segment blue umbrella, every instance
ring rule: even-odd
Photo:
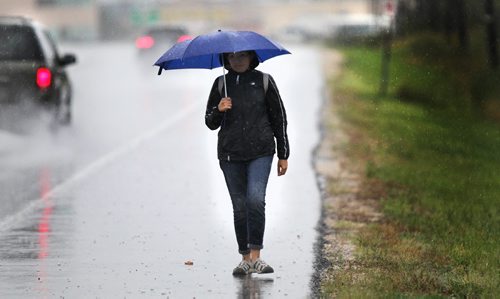
[[[211,69],[223,66],[223,60],[220,56],[224,53],[231,53],[251,50],[255,51],[259,62],[262,62],[273,57],[285,54],[290,54],[290,52],[277,43],[255,32],[249,31],[220,31],[198,36],[194,39],[178,43],[173,46],[158,59],[154,65],[159,66],[158,76],[162,70],[197,68],[202,69]],[[225,72],[223,67],[224,81],[225,79]]]
[[[155,65],[160,66],[158,74],[160,75],[163,69],[167,70],[180,69],[193,69],[197,68],[202,69],[212,69],[221,66],[218,56],[214,55],[203,55],[184,58],[186,49],[190,44],[193,40],[184,40],[186,41],[179,42],[175,44],[158,59]]]

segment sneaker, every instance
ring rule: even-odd
[[[242,260],[237,267],[233,269],[233,275],[245,275],[249,274],[251,269],[251,265],[249,261]]]
[[[273,273],[274,271],[274,269],[269,265],[267,263],[260,259],[258,259],[252,263],[252,272],[260,274]]]

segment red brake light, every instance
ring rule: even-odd
[[[50,86],[51,84],[52,79],[52,75],[50,69],[42,67],[38,69],[36,75],[36,83],[39,88],[46,88]]]
[[[152,48],[155,42],[154,38],[150,36],[142,36],[136,39],[136,47],[140,49],[147,49]]]
[[[177,42],[182,42],[186,40],[190,40],[194,38],[193,37],[189,35],[181,35],[177,40]]]

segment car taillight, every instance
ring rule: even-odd
[[[136,47],[140,49],[147,49],[152,48],[155,42],[154,38],[150,36],[142,36],[136,39]]]
[[[40,68],[38,68],[36,75],[36,83],[39,88],[46,88],[50,86],[52,81],[52,74],[50,70],[50,69],[42,67]]]
[[[194,38],[190,35],[181,35],[177,40],[177,42],[182,42],[184,41],[193,39]]]

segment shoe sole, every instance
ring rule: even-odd
[[[250,270],[247,272],[246,273],[243,269],[239,269],[237,270],[233,270],[233,271],[232,275],[235,276],[244,276],[251,273],[251,270]]]
[[[268,272],[256,272],[254,273],[261,274],[270,274],[274,273],[274,271],[270,271]]]
[[[270,268],[272,269],[263,269],[263,271],[259,272],[255,270],[254,269],[252,273],[265,274],[267,274],[274,273],[274,269]]]

